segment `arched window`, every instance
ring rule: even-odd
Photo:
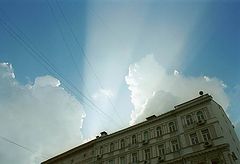
[[[136,144],[137,142],[137,140],[136,135],[133,135],[132,138],[132,144]]]
[[[144,140],[146,140],[146,142],[149,138],[149,136],[148,131],[145,131],[144,134]]]
[[[111,143],[110,146],[110,152],[114,151],[114,143]]]
[[[124,148],[125,146],[125,140],[123,139],[122,138],[120,144],[121,148]]]
[[[175,123],[174,122],[170,122],[169,125],[169,130],[170,132],[174,132],[176,130],[175,125]]]
[[[189,125],[193,124],[193,120],[191,115],[187,115],[186,118],[187,125]]]
[[[198,111],[197,113],[197,117],[198,121],[203,120],[204,120],[204,116],[202,111]]]
[[[162,134],[162,129],[159,125],[156,129],[157,135],[157,137],[160,137]]]

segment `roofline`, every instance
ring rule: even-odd
[[[58,155],[48,159],[47,160],[42,162],[41,164],[44,164],[52,161],[56,161],[64,157],[77,152],[82,149],[86,148],[90,145],[95,144],[93,143],[97,140],[95,139],[94,139],[90,141],[80,145],[69,150]]]
[[[199,102],[200,99],[205,100],[212,100],[212,96],[208,94],[203,94],[205,95],[202,95],[198,97],[188,101],[175,106],[173,107],[176,109],[189,107],[189,105],[193,105],[193,103]]]
[[[41,163],[44,164],[51,161],[55,161],[61,159],[61,158],[73,153],[74,153],[82,149],[83,149],[89,145],[93,144],[96,142],[102,141],[108,139],[108,138],[128,131],[142,126],[156,121],[164,118],[168,116],[169,115],[178,113],[191,107],[198,105],[202,103],[207,102],[212,100],[212,96],[208,94],[205,94],[198,97],[188,101],[175,106],[174,105],[174,109],[160,115],[155,118],[148,120],[142,122],[126,128],[113,133],[103,137],[99,137],[98,139],[94,139],[88,142],[78,146],[74,148],[60,154],[47,160]]]
[[[155,118],[148,120],[146,120],[144,121],[134,125],[118,131],[103,137],[100,137],[96,140],[100,141],[101,139],[101,141],[113,136],[114,136],[120,133],[124,132],[140,127],[144,125],[149,124],[158,120],[163,119],[168,116],[174,114],[178,113],[182,111],[191,107],[195,106],[204,102],[211,101],[213,97],[208,94],[205,94],[198,97],[183,103],[178,105],[174,106],[174,109],[171,110],[158,116]]]

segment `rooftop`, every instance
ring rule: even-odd
[[[105,139],[118,135],[122,133],[125,133],[132,130],[140,127],[151,123],[160,119],[162,119],[169,116],[170,115],[175,114],[184,110],[200,104],[206,102],[211,101],[213,97],[208,94],[203,94],[205,95],[201,95],[198,97],[188,101],[175,106],[173,107],[175,108],[165,113],[158,116],[154,115],[147,117],[145,121],[118,131],[111,134],[107,134],[105,131],[101,132],[101,136],[97,136],[96,139],[90,141],[74,148],[70,150],[56,156],[44,162],[41,163],[43,164],[52,161],[58,160],[69,155],[77,152],[88,147],[96,142],[105,140]]]

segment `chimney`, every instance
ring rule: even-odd
[[[107,136],[107,132],[104,131],[100,133],[101,135],[101,137]]]

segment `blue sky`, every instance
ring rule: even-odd
[[[57,99],[60,92],[62,97],[68,97],[66,104],[72,104],[72,109],[80,109],[79,119],[75,118],[72,124],[76,121],[81,141],[95,137],[99,132],[104,130],[112,132],[128,126],[129,122],[133,122],[156,111],[148,111],[142,105],[146,102],[153,102],[158,96],[163,101],[168,97],[177,98],[177,101],[166,104],[166,108],[195,96],[193,92],[189,92],[189,97],[180,94],[180,90],[174,93],[173,86],[167,86],[166,81],[171,80],[177,83],[190,84],[189,88],[194,92],[200,88],[215,95],[222,105],[228,107],[227,112],[233,122],[238,126],[239,118],[239,106],[238,102],[240,90],[240,14],[240,1],[182,0],[178,1],[150,0],[132,1],[128,0],[120,1],[99,1],[91,0],[87,1],[41,0],[30,1],[0,0],[0,63],[8,63],[12,65],[2,65],[2,72],[14,72],[15,77],[9,77],[9,82],[17,82],[20,89],[25,87],[27,93],[33,94],[32,88],[52,86],[48,88],[57,92],[52,101],[58,104],[51,104],[51,109],[59,105]],[[14,140],[31,148],[31,142],[27,143],[19,137]],[[62,146],[64,150],[78,143],[72,142]],[[2,132],[1,136],[17,135],[13,132]],[[11,88],[6,81],[2,81],[4,88]],[[60,152],[49,149],[49,154],[55,154]],[[35,137],[32,133],[26,132],[26,137]],[[65,119],[66,113],[63,112],[59,117]],[[48,112],[48,107],[43,103],[45,109],[41,111]],[[55,87],[64,89],[64,93],[59,91]],[[8,99],[6,95],[1,95],[1,99]],[[144,114],[140,116],[136,115],[140,110]],[[9,151],[15,151],[16,147],[12,147]],[[40,159],[34,156],[35,163]],[[72,125],[63,123],[63,127]],[[33,107],[26,102],[28,108]],[[20,102],[19,98],[13,98],[18,100],[16,104]],[[33,116],[36,110],[31,110]],[[56,80],[60,80],[60,87]],[[50,136],[49,130],[45,132]],[[21,126],[17,131],[25,126]],[[31,118],[28,123],[31,124]],[[52,124],[57,122],[48,122]]]

